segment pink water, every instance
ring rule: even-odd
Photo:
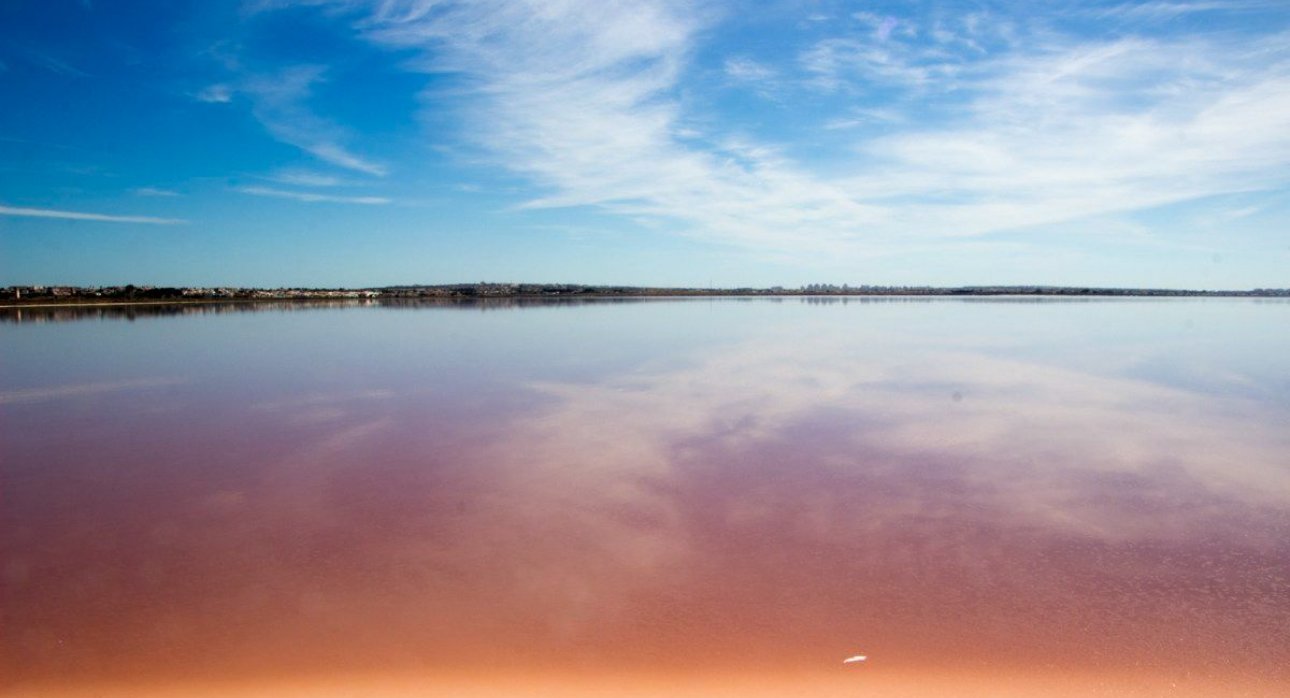
[[[675,301],[561,306],[350,307],[42,321],[31,313],[0,326],[5,348],[0,389],[1,695],[1286,695],[1290,674],[1290,304],[1226,301],[818,303],[789,301]]]

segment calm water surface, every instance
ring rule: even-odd
[[[1290,695],[1290,302],[1237,300],[991,301],[789,299],[539,304],[149,308],[80,313],[27,310],[0,315],[0,693],[7,696],[702,695]]]

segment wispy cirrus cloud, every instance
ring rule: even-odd
[[[777,70],[763,63],[746,57],[739,56],[726,59],[723,65],[723,72],[730,83],[750,89],[762,98],[773,100],[778,99],[781,88],[781,76]]]
[[[942,201],[922,199],[910,220],[926,230],[966,234],[1064,221],[1089,215],[1129,211],[1219,194],[1273,188],[1290,184],[1290,45],[1282,35],[1259,41],[1125,39],[1043,46],[1043,50],[1008,55],[978,66],[970,77],[945,78],[940,84],[918,88],[967,93],[954,108],[960,119],[940,126],[913,128],[856,143],[857,152],[873,164],[865,174],[850,178],[846,189],[867,200],[934,195]]]
[[[228,85],[222,84],[214,84],[206,87],[195,94],[194,98],[201,102],[217,104],[228,103],[232,101],[233,91]]]
[[[137,196],[169,198],[182,196],[179,192],[169,189],[147,186],[149,187],[141,187],[133,189],[131,192]]]
[[[754,83],[767,81],[778,77],[777,71],[757,61],[744,57],[733,57],[727,59],[723,65],[724,72],[731,79],[738,82],[749,82]]]
[[[848,129],[869,124],[897,124],[907,121],[907,116],[897,109],[885,108],[865,108],[861,107],[852,109],[843,115],[830,119],[823,124],[823,128],[830,130]]]
[[[472,126],[464,136],[510,170],[528,177],[547,193],[527,202],[528,208],[592,206],[636,218],[662,220],[693,234],[757,244],[789,239],[796,245],[814,245],[869,219],[871,211],[830,184],[793,165],[774,148],[764,148],[732,136],[712,148],[683,141],[682,108],[674,92],[703,23],[692,11],[666,2],[624,3],[448,3],[386,2],[371,6],[359,25],[370,40],[387,46],[420,51],[424,71],[461,73],[475,89],[466,94],[459,113]]]
[[[104,222],[166,225],[183,224],[189,222],[181,219],[146,216],[104,214],[64,210],[14,207],[0,205],[0,215],[20,217],[46,218]]]
[[[1216,12],[1234,12],[1266,10],[1284,6],[1276,0],[1195,0],[1191,1],[1155,0],[1146,2],[1130,2],[1103,8],[1090,8],[1085,11],[1099,16],[1144,19],[1169,19],[1188,14]]]
[[[846,119],[834,114],[815,127],[837,144],[826,169],[794,156],[794,135],[751,137],[717,114],[691,114],[681,94],[710,17],[686,6],[665,2],[437,2],[352,0],[327,4],[354,17],[358,33],[375,43],[420,56],[408,64],[428,73],[460,75],[459,87],[435,104],[453,104],[466,128],[460,135],[501,166],[526,178],[543,192],[522,205],[527,208],[592,207],[666,229],[762,249],[864,253],[907,248],[912,238],[929,241],[1058,223],[1226,193],[1287,185],[1290,171],[1290,41],[1284,33],[1251,36],[1179,33],[1163,38],[1064,32],[1056,15],[1023,23],[996,11],[916,20],[859,13],[846,30],[804,46],[795,65],[764,64],[750,54],[723,65],[727,80],[798,74],[800,90],[883,98],[858,105]],[[701,140],[682,137],[695,116],[715,126]],[[882,129],[861,128],[881,114]]]
[[[862,11],[853,13],[851,17],[870,28],[872,38],[880,42],[888,41],[894,35],[909,38],[917,37],[918,31],[916,25],[911,21],[888,15],[883,15]]]
[[[306,104],[313,87],[325,79],[325,68],[318,66],[293,66],[270,75],[261,75],[247,79],[242,89],[253,101],[252,113],[274,138],[294,146],[332,165],[374,176],[385,176],[387,166],[352,153],[344,143],[348,136],[342,127],[314,113]]]
[[[385,205],[393,202],[389,198],[376,196],[354,196],[323,194],[279,189],[275,188],[258,186],[246,186],[235,189],[241,193],[257,196],[289,199],[309,203],[336,203],[370,205]]]
[[[908,48],[854,38],[830,38],[820,42],[804,53],[800,61],[810,77],[810,84],[826,90],[849,88],[860,90],[875,85],[896,85],[906,89],[919,88],[944,80],[952,79],[964,69],[962,64],[937,55],[928,56]]]
[[[267,179],[283,184],[294,186],[319,187],[335,187],[346,183],[340,178],[330,175],[304,170],[286,170],[269,175]]]
[[[313,86],[325,80],[325,67],[308,65],[288,67],[275,73],[255,75],[244,78],[235,85],[220,83],[209,85],[192,95],[197,101],[212,104],[229,104],[239,92],[251,98],[253,115],[275,139],[296,147],[329,164],[374,176],[385,176],[386,166],[355,154],[343,144],[348,135],[343,127],[315,114],[307,105]]]
[[[33,47],[25,51],[25,56],[32,64],[63,77],[81,78],[92,77],[89,73],[61,58],[53,55],[47,51]]]

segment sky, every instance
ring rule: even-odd
[[[473,0],[6,0],[0,4],[0,284],[309,286],[322,287],[495,281],[689,286],[1038,284],[1240,289],[1290,287],[1290,3],[1280,0],[842,2],[838,0]]]

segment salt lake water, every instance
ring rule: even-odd
[[[1290,301],[1242,299],[1079,299],[786,298],[613,301],[156,306],[0,312],[0,696],[829,695],[1224,695],[1290,695]]]

